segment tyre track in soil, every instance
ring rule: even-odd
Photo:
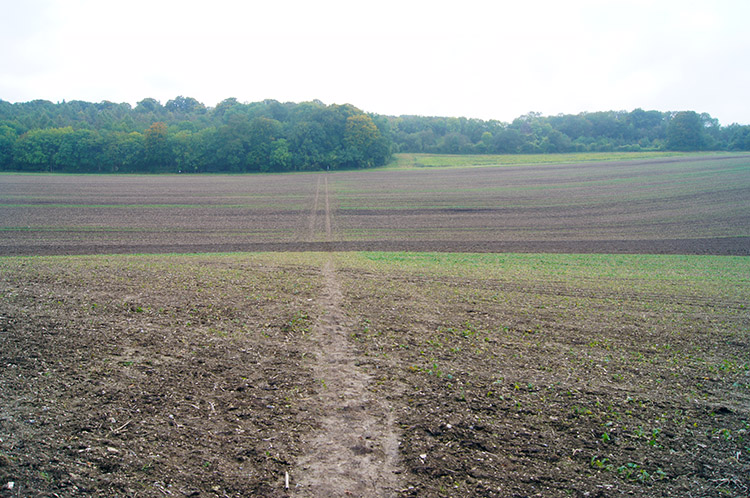
[[[316,345],[312,355],[311,366],[319,387],[315,397],[306,401],[306,411],[317,416],[321,426],[306,443],[306,452],[297,459],[297,466],[293,470],[293,495],[302,497],[373,496],[386,497],[395,496],[398,488],[398,456],[399,438],[395,428],[395,416],[387,403],[369,390],[372,380],[371,376],[359,367],[356,353],[347,336],[353,324],[342,307],[343,295],[332,257],[328,258],[321,270],[324,280],[324,287],[317,302],[320,315],[312,327],[312,339]],[[325,209],[325,236],[327,241],[332,241],[331,206],[327,177],[323,177],[322,185]],[[310,225],[315,226],[321,182],[319,177]],[[312,240],[316,234],[312,230],[308,237]]]
[[[309,228],[307,236],[307,242],[314,242],[315,240],[316,227],[317,215],[319,207],[319,201],[321,186],[321,177],[318,175],[313,204],[309,217]]]

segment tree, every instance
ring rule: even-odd
[[[0,128],[0,170],[11,169],[13,157],[13,148],[17,138],[17,135],[14,129],[6,125],[2,125]]]
[[[285,139],[277,139],[272,144],[272,148],[267,169],[261,167],[261,171],[287,171],[291,169],[293,162],[293,157],[289,150],[289,142]]]
[[[441,153],[454,154],[459,154],[465,152],[469,146],[469,139],[464,135],[458,132],[450,132],[445,134],[439,142],[438,148]]]
[[[343,142],[344,147],[347,151],[347,158],[350,162],[349,167],[368,167],[373,165],[374,158],[372,158],[370,153],[373,146],[378,140],[380,136],[379,130],[371,118],[363,113],[347,117],[346,121]]]
[[[247,145],[247,164],[250,170],[255,171],[269,171],[271,164],[271,155],[273,151],[273,144],[275,140],[281,136],[282,124],[276,120],[264,117],[256,117],[250,124],[249,129],[246,135]]]
[[[170,137],[170,141],[173,158],[178,172],[198,172],[200,165],[200,145],[194,134],[187,130],[183,130]]]
[[[205,106],[194,98],[179,96],[174,99],[167,102],[164,107],[168,111],[184,115],[191,114],[204,114],[206,111]]]
[[[704,144],[703,122],[700,115],[693,111],[682,111],[675,114],[669,123],[667,130],[667,139],[666,148],[670,150],[689,151],[701,150]]]
[[[53,128],[32,130],[22,135],[17,141],[14,148],[14,162],[23,169],[35,171],[55,171],[73,164],[75,152],[74,147],[74,141],[68,141],[69,137],[75,133],[71,127]]]
[[[151,98],[145,98],[137,103],[135,111],[139,113],[158,113],[163,109],[159,101],[155,99]]]
[[[116,172],[134,172],[143,170],[145,162],[145,151],[143,134],[136,132],[129,133],[119,133],[115,134],[110,138],[103,158],[111,171]]]
[[[750,126],[742,126],[735,124],[729,126],[729,135],[728,146],[729,150],[739,150],[746,151],[750,150]]]
[[[227,98],[217,104],[212,113],[213,117],[217,119],[221,122],[226,122],[227,118],[233,115],[242,110],[244,106],[238,102],[236,98]]]
[[[146,131],[144,135],[144,141],[146,162],[151,171],[165,170],[172,164],[172,154],[169,145],[167,127],[164,122],[154,122]]]

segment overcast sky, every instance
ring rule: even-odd
[[[297,102],[318,99],[328,104],[350,103],[368,112],[393,115],[405,114],[459,116],[508,121],[532,111],[548,115],[589,111],[646,109],[708,112],[724,125],[750,122],[750,0],[616,0],[432,1],[278,0],[249,1],[71,0],[0,0],[0,99],[16,103],[35,99],[136,102],[150,96],[164,103],[179,95],[193,97],[210,107],[230,96],[244,102],[272,99]]]

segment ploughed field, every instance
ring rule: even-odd
[[[442,169],[383,170],[318,174],[231,176],[84,176],[0,175],[0,254],[59,254],[289,250],[385,250],[483,252],[750,254],[750,157],[709,156],[653,159],[625,162]]]
[[[0,497],[31,496],[622,496],[746,496],[750,490],[750,216],[750,169],[747,158],[707,157],[606,163],[244,176],[86,176],[0,175]]]
[[[300,253],[31,257],[0,259],[0,392],[0,479],[16,484],[0,496],[347,496],[620,496],[745,496],[750,488],[750,262],[747,257],[650,255],[544,255],[424,253]],[[329,487],[309,476],[311,463],[330,456],[311,449],[312,442],[329,436],[352,451],[353,481]],[[376,409],[385,413],[352,439],[323,422],[340,415],[339,424]],[[334,315],[346,347],[328,372],[326,332],[319,324]],[[339,389],[338,366],[359,372],[367,382],[360,393]],[[387,459],[389,437],[397,443],[381,484],[365,477]],[[322,299],[331,278],[330,265],[341,294],[337,304]],[[335,479],[336,465],[321,471]]]

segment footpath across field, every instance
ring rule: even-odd
[[[232,176],[126,176],[0,175],[0,497],[31,496],[419,496],[746,496],[750,490],[750,220],[750,159],[720,156],[568,164],[444,168],[424,167],[313,174]]]

